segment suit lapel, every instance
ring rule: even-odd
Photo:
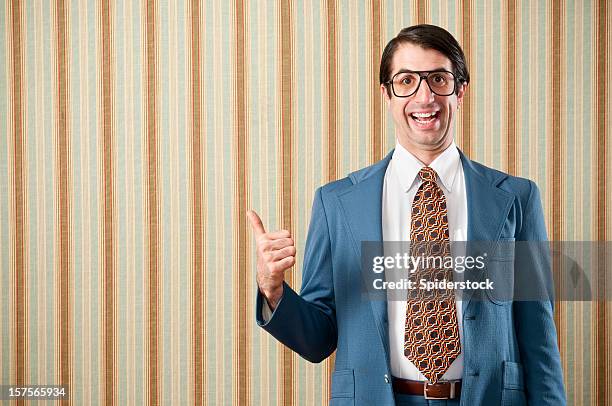
[[[513,195],[498,188],[497,184],[508,175],[498,172],[491,171],[488,173],[496,175],[492,177],[485,176],[483,169],[476,166],[460,151],[460,155],[464,172],[467,201],[468,227],[467,237],[468,243],[467,255],[477,256],[484,252],[491,253],[495,242],[499,240],[503,226],[513,202]],[[472,291],[468,289],[463,302],[464,313],[467,308],[472,297]]]
[[[349,188],[338,193],[338,199],[346,220],[350,232],[355,240],[353,242],[359,254],[361,241],[382,241],[382,197],[384,177],[387,168],[393,154],[393,149],[391,152],[381,161],[370,167],[352,173],[349,177],[353,183]]]
[[[341,208],[342,208],[355,251],[357,259],[356,263],[361,264],[361,241],[382,241],[382,196],[384,176],[393,152],[392,150],[384,160],[370,168],[367,172],[359,171],[349,176],[354,183],[348,190],[339,193],[338,198]],[[389,351],[387,301],[378,298],[369,300],[377,328],[384,347],[387,363],[389,363]]]

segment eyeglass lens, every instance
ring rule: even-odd
[[[410,72],[402,72],[395,75],[392,82],[394,93],[399,97],[404,97],[409,96],[416,92],[421,79],[418,73]],[[439,71],[441,72],[430,72],[427,76],[427,82],[431,90],[436,94],[442,96],[447,96],[453,93],[455,88],[454,76],[449,72]]]

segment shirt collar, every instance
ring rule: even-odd
[[[418,174],[421,168],[425,166],[421,161],[397,142],[392,159],[397,168],[397,175],[402,188],[406,193],[414,184]],[[454,140],[429,166],[437,172],[442,184],[448,192],[452,192],[453,185],[460,163],[460,156]]]

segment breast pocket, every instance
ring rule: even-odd
[[[526,405],[526,399],[524,389],[524,377],[522,365],[516,362],[505,361],[503,365],[503,377],[502,400],[502,406],[517,406]]]
[[[502,238],[497,244],[494,250],[487,261],[485,276],[493,283],[493,289],[486,289],[486,294],[490,301],[498,305],[506,305],[511,303],[514,293],[515,242],[514,238]]]
[[[331,406],[343,406],[354,405],[354,395],[355,391],[354,374],[354,370],[338,370],[333,373],[332,378],[331,398],[329,404]]]

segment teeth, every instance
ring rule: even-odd
[[[413,116],[418,117],[427,118],[435,115],[437,113],[435,112],[431,112],[427,113],[412,113]]]

